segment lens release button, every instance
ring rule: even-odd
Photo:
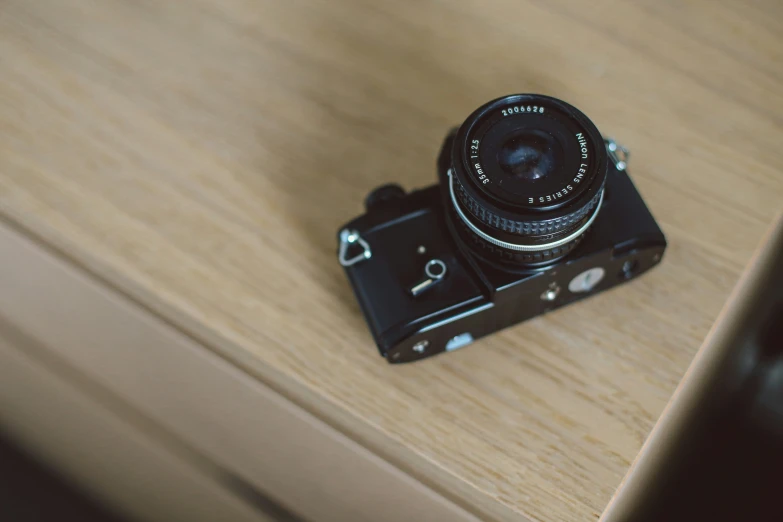
[[[602,280],[605,274],[605,270],[600,267],[597,267],[586,270],[575,277],[569,282],[568,289],[573,293],[584,293],[589,292],[595,288]]]

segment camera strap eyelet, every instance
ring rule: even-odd
[[[362,261],[370,259],[372,255],[371,249],[367,241],[362,238],[357,230],[342,229],[340,233],[340,242],[338,258],[341,265],[345,267],[351,266]],[[362,251],[353,257],[347,258],[349,248],[355,245],[361,247]]]
[[[611,138],[604,139],[607,152],[616,169],[621,172],[625,170],[630,156],[630,151],[625,147],[616,142]]]

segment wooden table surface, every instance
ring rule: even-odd
[[[175,2],[112,0],[2,0],[0,12],[0,214],[198,337],[209,340],[223,355],[408,472],[488,520],[596,520],[620,482],[766,228],[780,208],[783,195],[783,4],[776,0],[741,3],[729,0],[527,1],[198,0]],[[491,336],[464,350],[411,365],[391,366],[379,357],[336,258],[335,230],[360,212],[364,194],[379,184],[396,180],[409,189],[434,183],[434,159],[445,132],[483,102],[512,92],[541,92],[568,100],[633,151],[629,171],[671,243],[662,264],[638,281]]]

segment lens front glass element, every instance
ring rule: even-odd
[[[532,129],[526,129],[510,135],[500,148],[497,154],[497,162],[505,174],[517,179],[533,181],[543,178],[560,168],[558,164],[563,155],[562,148],[552,134],[543,131]]]

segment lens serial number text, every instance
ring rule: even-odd
[[[526,106],[515,106],[506,108],[501,110],[503,116],[508,116],[516,114],[525,113],[544,113],[544,107],[534,106],[528,105]]]

